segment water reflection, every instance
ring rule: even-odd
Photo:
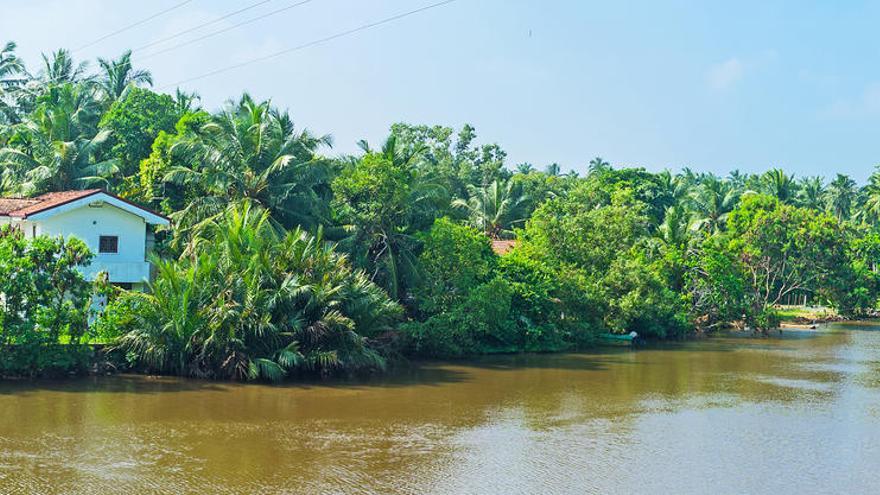
[[[55,493],[205,493],[279,492],[300,493],[816,493],[829,492],[872,493],[880,489],[880,478],[870,463],[880,448],[880,431],[876,427],[880,405],[880,331],[869,325],[838,325],[819,331],[787,331],[780,337],[758,340],[737,335],[637,350],[614,348],[585,354],[497,356],[455,363],[413,363],[386,376],[329,383],[319,381],[276,386],[234,384],[162,378],[106,377],[60,382],[17,382],[0,384],[0,491]]]

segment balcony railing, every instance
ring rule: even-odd
[[[110,282],[115,283],[139,283],[149,280],[150,274],[150,266],[149,262],[118,262],[95,259],[89,266],[82,269],[83,274],[87,280],[94,280],[97,275],[102,272],[107,272]]]

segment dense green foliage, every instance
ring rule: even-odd
[[[20,230],[3,225],[0,229],[0,292],[3,296],[0,304],[0,374],[24,374],[31,375],[81,369],[88,364],[89,348],[83,345],[87,340],[91,286],[76,269],[89,263],[91,255],[84,243],[76,239],[66,240],[41,237],[28,241]]]
[[[492,352],[552,351],[590,346],[600,334],[637,332],[646,338],[675,338],[732,324],[767,331],[776,324],[779,305],[810,303],[855,315],[874,312],[880,292],[880,168],[861,188],[848,176],[796,178],[777,168],[758,175],[735,171],[724,177],[684,169],[679,173],[615,167],[598,157],[585,164],[585,174],[561,173],[560,165],[507,164],[507,154],[498,144],[479,144],[475,128],[395,124],[379,150],[362,141],[357,155],[332,156],[332,140],[295,125],[289,113],[245,94],[213,112],[199,108],[196,95],[155,93],[149,72],[133,68],[128,52],[115,60],[99,60],[94,74],[63,50],[44,56],[42,69],[31,74],[8,43],[0,53],[0,189],[4,194],[31,195],[52,190],[100,186],[173,217],[173,227],[158,232],[157,275],[146,294],[119,290],[90,332],[126,354],[130,366],[146,371],[222,378],[271,379],[302,372],[327,373],[381,368],[389,354],[452,356]],[[35,296],[0,326],[9,343],[23,343],[26,335],[46,335],[40,344],[83,341],[81,280],[73,296],[54,306]],[[8,251],[0,263],[14,264]],[[64,242],[52,249],[75,249]]]
[[[128,354],[133,366],[150,371],[206,377],[278,379],[295,370],[311,370],[326,373],[341,368],[352,370],[384,367],[383,359],[366,344],[366,338],[388,330],[401,311],[360,271],[352,271],[346,259],[317,239],[296,228],[282,235],[270,225],[268,212],[244,204],[200,226],[179,259],[158,261],[158,273],[149,293],[125,292],[111,303],[108,313],[122,325],[117,345]]]

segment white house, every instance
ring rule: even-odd
[[[147,260],[147,254],[152,244],[152,225],[168,225],[169,220],[164,216],[99,189],[55,192],[32,198],[0,198],[0,225],[11,224],[17,226],[30,238],[41,235],[71,237],[76,237],[84,241],[95,255],[91,264],[83,270],[85,277],[92,281],[101,272],[107,272],[110,282],[128,288],[140,289],[150,276],[150,266]]]

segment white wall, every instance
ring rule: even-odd
[[[105,204],[100,207],[85,206],[38,221],[38,235],[59,236],[74,236],[84,241],[95,255],[95,259],[110,262],[145,262],[146,224],[142,218],[112,206]],[[118,254],[98,254],[99,238],[102,234],[119,237]]]
[[[37,235],[76,237],[85,242],[91,251],[95,254],[91,268],[83,271],[90,280],[98,270],[105,270],[109,273],[111,282],[139,282],[148,277],[149,271],[145,252],[147,228],[143,218],[105,203],[101,207],[84,206],[37,221]],[[99,239],[101,235],[118,236],[118,254],[98,253]]]

